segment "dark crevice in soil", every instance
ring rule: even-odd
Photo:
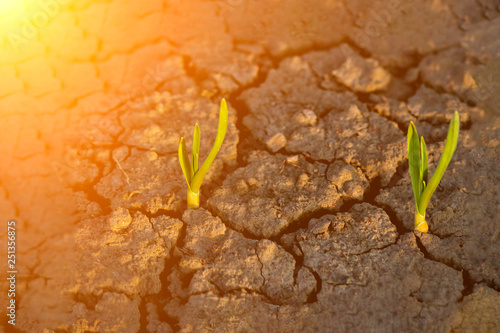
[[[172,328],[177,333],[180,329],[178,325],[179,321],[175,318],[168,315],[164,308],[167,304],[168,300],[174,299],[174,296],[169,289],[170,284],[169,280],[169,276],[174,272],[174,267],[178,266],[181,258],[180,256],[174,256],[174,252],[176,248],[182,248],[184,245],[184,241],[186,234],[186,224],[184,223],[181,229],[179,237],[176,246],[172,250],[168,258],[165,259],[164,266],[164,270],[160,273],[161,291],[156,295],[154,295],[155,298],[154,303],[157,305],[159,318],[160,321],[168,323]]]
[[[261,289],[265,286],[266,282],[266,279],[263,273],[264,264],[263,264],[261,259],[258,253],[257,247],[256,249],[255,247],[255,255],[256,255],[260,265],[260,276],[262,277],[263,281],[262,285],[260,287],[260,293],[264,294],[263,290]]]
[[[370,95],[369,93],[365,93],[353,90],[347,90],[349,91],[356,95],[356,97],[360,103],[361,103],[367,107],[368,108],[374,102],[370,99]]]
[[[335,214],[339,212],[338,210],[330,209],[319,209],[312,212],[307,213],[303,214],[300,218],[295,221],[291,223],[281,232],[278,235],[268,238],[272,241],[276,242],[281,245],[280,240],[283,235],[297,232],[299,230],[307,228],[310,220],[314,219],[318,219],[324,216],[324,215]]]
[[[101,209],[103,215],[107,215],[112,212],[111,205],[111,200],[102,196],[98,194],[94,187],[101,178],[102,176],[102,168],[100,168],[100,175],[94,183],[74,186],[73,188],[74,192],[81,191],[85,193],[89,201],[97,203]]]
[[[481,283],[485,283],[488,287],[500,292],[500,288],[491,280],[474,280],[467,269],[464,269],[461,264],[457,264],[449,262],[445,259],[444,260],[440,260],[436,258],[431,254],[427,250],[423,244],[418,234],[415,234],[416,241],[417,245],[422,253],[426,259],[445,265],[457,271],[462,273],[463,284],[462,297],[459,301],[462,301],[465,296],[472,294],[475,285]]]
[[[449,95],[455,97],[462,103],[470,107],[475,107],[477,106],[475,101],[468,99],[467,96],[463,96],[455,91],[449,90],[448,91],[443,88],[439,86],[436,86],[429,82],[422,80],[422,85],[432,90],[441,95],[444,94]],[[464,124],[461,123],[461,129],[465,129],[466,130],[470,129],[472,125],[472,121],[470,121]]]
[[[97,304],[100,300],[100,297],[97,296],[92,294],[85,294],[77,292],[77,293],[72,296],[74,297],[72,297],[75,302],[84,304],[87,310],[92,311],[94,311]]]
[[[193,64],[191,57],[187,55],[182,55],[183,63],[183,67],[187,76],[192,78],[194,79],[198,78],[198,72],[196,68]],[[194,80],[196,81],[194,82],[202,82],[200,81]]]
[[[183,225],[180,231],[178,239],[176,245],[172,249],[171,253],[169,255],[165,260],[164,269],[159,278],[162,286],[161,290],[159,294],[160,295],[167,299],[172,299],[173,297],[172,293],[168,288],[170,284],[169,280],[169,276],[174,272],[174,267],[178,266],[181,259],[181,255],[175,255],[176,249],[181,249],[184,247],[186,234],[187,224],[183,222]]]
[[[243,123],[244,117],[252,113],[245,101],[241,98],[241,94],[245,91],[253,87],[259,87],[267,78],[268,72],[259,71],[257,78],[248,86],[241,87],[229,96],[228,100],[235,109],[237,113],[236,126],[239,131],[239,141],[237,147],[237,163],[239,167],[243,167],[247,165],[246,157],[253,151],[258,150],[267,150],[267,147],[253,136],[251,132]]]
[[[330,49],[338,47],[342,44],[346,44],[363,57],[366,58],[370,58],[371,54],[370,52],[357,46],[350,38],[346,37],[341,40],[336,42],[330,43],[312,43],[312,45],[306,46],[300,48],[292,49],[279,55],[273,55],[269,53],[267,54],[271,60],[273,64],[273,68],[277,68],[282,61],[288,58],[295,57],[301,57],[307,54],[312,52],[316,52],[329,51]],[[244,43],[243,41],[240,42]]]
[[[370,101],[370,104],[365,104],[367,108],[369,111],[377,114],[388,121],[393,123],[397,125],[398,129],[403,133],[406,133],[407,130],[409,125],[408,123],[403,123],[398,121],[394,118],[388,115],[386,115],[379,113],[375,110],[375,107],[377,103],[372,102],[374,101]]]
[[[370,183],[369,190],[365,192],[364,198],[363,198],[362,202],[366,202],[371,204],[384,210],[389,217],[391,222],[396,228],[399,235],[400,236],[409,232],[410,232],[399,219],[393,210],[390,206],[382,205],[376,202],[375,199],[380,193],[382,189],[380,177],[375,177]],[[393,178],[396,176],[394,174]]]
[[[372,58],[372,55],[370,51],[359,46],[350,38],[346,36],[340,43],[337,43],[328,47],[322,48],[318,50],[323,50],[327,51],[328,50],[335,47],[338,47],[343,44],[346,44],[365,59],[370,58]],[[316,49],[315,49],[311,51],[316,51]]]
[[[460,269],[459,269],[451,264],[439,260],[435,258],[429,253],[423,244],[417,232],[416,231],[415,236],[416,242],[419,249],[426,259],[442,264],[443,264],[451,268],[456,271],[463,272],[466,270]],[[468,272],[467,271],[467,275],[470,282],[470,276]],[[464,287],[465,285],[466,281],[464,279]]]
[[[380,193],[381,187],[380,177],[376,177],[371,182],[368,188],[365,192],[362,200],[346,199],[341,198],[338,200],[342,200],[342,203],[338,209],[336,205],[329,209],[322,208],[302,215],[302,216],[291,224],[276,236],[270,237],[270,240],[280,243],[280,240],[283,235],[297,232],[298,230],[307,228],[310,220],[315,219],[319,219],[325,215],[334,215],[340,213],[348,213],[354,205],[361,203],[367,202],[377,207],[383,208],[389,216],[392,223],[396,226],[397,230],[400,235],[409,232],[403,225],[403,223],[397,219],[396,214],[388,207],[382,207],[377,203],[375,201],[375,197]]]
[[[348,213],[354,205],[359,204],[364,202],[363,200],[347,199],[349,200],[344,200],[344,201],[336,213]]]
[[[181,288],[185,290],[187,290],[189,287],[194,276],[196,272],[197,271],[194,271],[187,274],[184,274],[181,282]]]
[[[469,295],[472,294],[474,286],[474,283],[470,276],[469,272],[466,270],[462,270],[463,287],[464,287],[462,291],[462,298],[458,301],[463,301],[464,298]]]
[[[373,247],[365,251],[361,252],[357,252],[349,253],[349,256],[353,256],[364,255],[369,253],[373,251],[380,251],[397,244],[399,240],[399,234],[397,238],[394,242],[382,246],[380,247]]]
[[[153,303],[156,307],[158,317],[158,321],[166,323],[172,328],[174,332],[178,332],[180,329],[178,326],[179,321],[176,319],[168,315],[164,309],[167,304],[167,300],[172,300],[172,297],[165,298],[163,293],[161,292],[154,295],[147,295],[142,298],[141,306],[144,306],[144,313],[141,309],[141,332],[149,332],[148,330],[142,328],[147,328],[147,324],[149,323],[148,318],[149,313],[147,310],[147,303]],[[145,318],[145,322],[143,326],[143,318]]]
[[[139,208],[130,207],[128,208],[129,212],[137,212],[142,214],[146,216],[150,220],[161,216],[165,216],[181,220],[182,219],[182,215],[180,212],[162,209],[157,210],[155,213],[148,212],[144,207]],[[152,226],[154,230],[154,226],[152,225]]]
[[[162,309],[160,310],[159,311],[159,320],[168,324],[169,324],[172,329],[173,332],[178,332],[182,329],[181,328],[179,324],[179,320],[176,318],[170,316]]]
[[[415,294],[412,292],[410,292],[409,296],[413,298],[418,302],[421,303],[423,303],[423,300],[421,296],[417,294]]]
[[[257,241],[265,239],[273,240],[273,237],[268,238],[261,236],[254,235],[254,234],[247,230],[239,230],[235,228],[233,224],[229,221],[224,219],[218,215],[217,215],[211,206],[209,205],[203,208],[207,209],[214,217],[218,217],[226,227],[227,229],[231,230],[240,234],[245,238],[253,240],[257,240]]]
[[[434,261],[436,261],[429,253],[423,244],[420,238],[417,234],[414,235],[417,237],[415,237],[417,245],[419,249],[424,256],[424,258]]]
[[[213,192],[218,188],[223,186],[225,179],[235,171],[239,166],[229,166],[225,164],[224,165],[218,177],[203,185],[200,189],[200,206],[208,210],[209,209],[208,200],[213,196]],[[188,209],[187,206],[187,200],[183,204],[183,211]],[[212,211],[211,212],[213,216],[217,216]]]
[[[162,286],[159,295],[161,295],[166,298],[169,299],[173,298],[169,289],[168,288],[170,284],[168,280],[169,276],[173,273],[173,268],[178,265],[180,261],[180,257],[174,257],[170,256],[170,257],[165,259],[164,268],[164,270],[160,274],[159,278]]]
[[[283,249],[293,256],[295,261],[295,265],[293,275],[294,283],[295,285],[297,281],[296,280],[298,276],[298,273],[300,270],[304,265],[304,258],[303,256],[299,256],[295,253],[292,251],[290,251],[280,244],[280,247],[281,245]]]
[[[409,168],[408,161],[409,160],[405,159],[403,161],[399,163],[396,169],[396,173],[392,176],[389,182],[386,187],[381,188],[381,190],[390,188],[396,185],[400,180],[404,178]],[[374,196],[373,199],[375,198]]]
[[[139,319],[140,324],[140,328],[139,333],[146,333],[148,332],[147,327],[148,322],[147,320],[148,314],[146,306],[146,301],[144,297],[143,297],[139,306],[140,316],[140,321]]]
[[[322,280],[318,273],[306,266],[305,267],[312,273],[316,280],[316,286],[314,290],[309,294],[307,299],[307,303],[314,303],[318,301],[317,295],[321,292],[322,288]]]
[[[421,62],[425,56],[421,54],[416,51],[406,55],[412,58],[412,60],[407,66],[403,67],[390,67],[384,68],[389,71],[391,75],[397,78],[402,79],[404,80],[407,76],[407,75],[410,70],[418,68]]]

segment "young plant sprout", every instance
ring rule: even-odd
[[[423,137],[419,140],[417,131],[412,121],[409,125],[407,138],[408,144],[408,157],[410,174],[415,200],[416,207],[415,212],[415,229],[424,232],[428,232],[428,225],[425,219],[426,209],[432,196],[438,185],[449,163],[456,148],[458,139],[460,121],[458,113],[456,110],[450,123],[445,145],[444,150],[437,167],[429,182],[428,181],[428,158],[426,145]]]
[[[227,130],[228,114],[228,109],[225,99],[222,99],[220,108],[218,129],[215,142],[208,156],[200,168],[199,167],[200,130],[197,122],[194,129],[191,160],[188,155],[185,142],[183,137],[181,137],[178,150],[179,161],[188,186],[187,200],[188,208],[197,209],[199,206],[199,193],[202,182],[218,152],[223,142]]]

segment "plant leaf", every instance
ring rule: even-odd
[[[201,135],[199,127],[197,123],[196,122],[193,137],[192,151],[193,167],[193,175],[197,173],[199,166],[199,155],[200,141]]]
[[[426,183],[428,182],[428,154],[424,138],[422,135],[420,142],[420,151],[422,166],[422,180],[424,184],[424,188]]]
[[[193,175],[191,164],[189,160],[186,147],[185,142],[183,137],[181,137],[178,150],[178,154],[180,165],[187,183],[189,190],[191,190],[191,182]]]
[[[208,156],[194,177],[191,183],[193,192],[198,193],[201,186],[203,180],[210,167],[218,152],[222,144],[227,130],[228,116],[228,110],[227,105],[225,99],[222,99],[220,108],[218,129],[216,138],[213,146]]]
[[[440,181],[443,176],[446,169],[450,162],[457,145],[459,132],[460,122],[459,116],[456,110],[450,123],[450,124],[443,153],[441,157],[438,165],[428,184],[422,194],[419,204],[419,212],[425,212],[425,211],[430,200]]]
[[[420,153],[420,147],[418,135],[417,131],[413,122],[411,122],[408,131],[407,139],[408,147],[408,156],[409,168],[413,191],[417,210],[420,199],[422,182],[421,164]]]

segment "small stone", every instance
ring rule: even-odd
[[[331,221],[326,219],[327,220],[321,220],[312,227],[310,229],[311,233],[312,233],[315,235],[321,234],[327,232],[330,225],[331,225]]]
[[[153,151],[149,151],[148,153],[147,151],[147,157],[149,160],[150,161],[154,161],[158,159],[158,155],[157,153]]]
[[[296,186],[299,188],[303,188],[308,184],[309,180],[309,176],[305,173],[304,173],[299,176]]]
[[[286,162],[290,164],[294,163],[297,163],[299,158],[299,156],[298,155],[294,155],[294,156],[287,157],[286,161],[288,161]]]
[[[122,207],[119,207],[113,211],[108,219],[109,224],[111,229],[116,232],[119,232],[124,230],[128,228],[132,222],[132,218],[128,210]]]
[[[307,125],[316,125],[318,120],[317,116],[314,111],[308,109],[304,109],[296,114],[295,119],[296,117],[297,122]]]
[[[287,141],[286,137],[281,133],[277,133],[266,142],[266,144],[270,150],[274,153],[278,151],[286,145]]]

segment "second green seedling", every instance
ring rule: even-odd
[[[414,194],[416,208],[415,211],[415,229],[424,232],[428,232],[428,225],[425,219],[426,209],[432,196],[445,172],[447,167],[450,162],[457,145],[460,124],[459,113],[455,111],[450,123],[445,145],[444,150],[437,167],[429,182],[428,181],[428,158],[426,145],[423,137],[419,140],[418,134],[414,124],[411,121],[408,131],[408,157],[411,180]]]

